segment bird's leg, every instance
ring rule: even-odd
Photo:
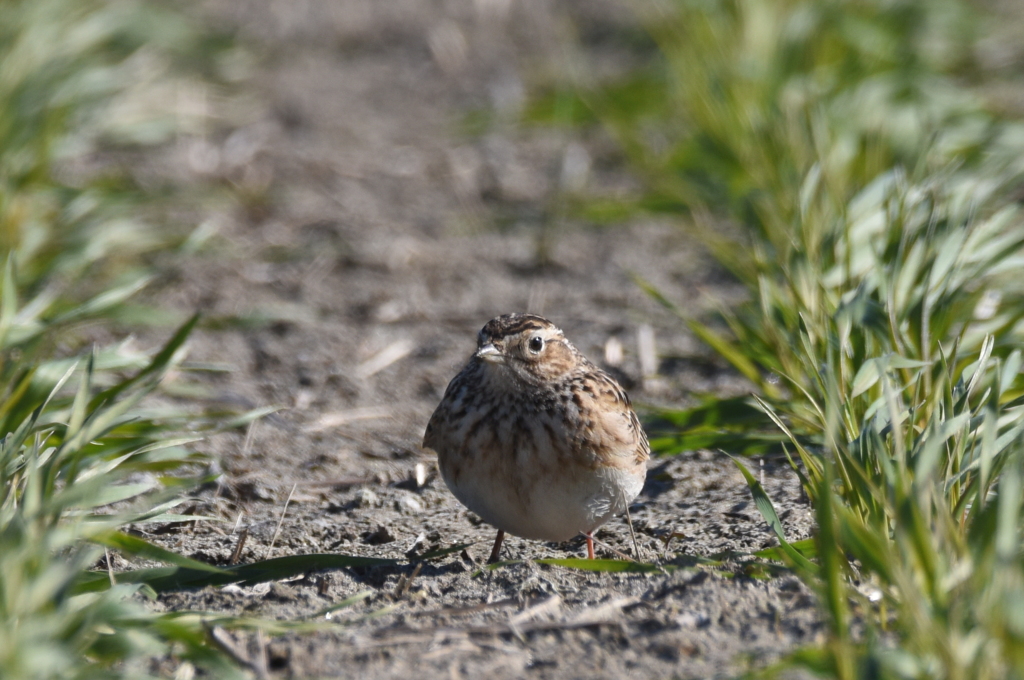
[[[592,532],[586,532],[585,535],[588,555],[588,559],[595,560],[594,544],[592,534]]]
[[[502,529],[498,529],[496,537],[490,556],[488,560],[488,564],[496,563],[499,559],[502,544],[505,533]]]
[[[624,512],[634,548],[635,558],[637,562],[641,562],[641,555],[631,519],[628,504]]]

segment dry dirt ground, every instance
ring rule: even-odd
[[[271,639],[236,634],[240,654],[273,677],[448,678],[530,678],[721,677],[759,667],[820,634],[812,596],[790,575],[764,580],[741,575],[741,562],[702,567],[696,558],[726,551],[753,551],[774,544],[739,474],[723,455],[703,450],[652,461],[647,484],[631,511],[644,559],[666,563],[672,573],[608,575],[537,564],[532,559],[583,556],[583,543],[548,544],[509,538],[503,557],[520,563],[479,574],[494,535],[451,497],[419,443],[428,417],[474,345],[476,330],[497,313],[528,310],[549,316],[587,355],[607,366],[607,344],[621,343],[625,357],[615,369],[639,405],[686,405],[699,393],[737,393],[744,385],[636,287],[629,275],[639,273],[691,312],[736,295],[735,289],[676,225],[640,220],[599,230],[561,218],[564,192],[626,193],[635,186],[605,138],[523,128],[514,123],[529,87],[540,79],[613,72],[646,50],[626,6],[538,0],[242,0],[208,1],[202,9],[207,20],[248,40],[259,59],[217,126],[175,145],[171,170],[196,183],[223,182],[237,199],[232,207],[208,216],[220,229],[210,248],[174,266],[157,294],[159,303],[214,319],[248,320],[196,333],[191,359],[229,364],[233,370],[208,377],[209,386],[238,407],[280,405],[284,409],[247,430],[220,436],[208,444],[222,471],[221,483],[199,493],[195,511],[225,519],[150,536],[179,552],[224,565],[246,531],[241,562],[317,551],[390,558],[470,542],[468,549],[425,563],[410,582],[414,566],[336,570],[289,582],[165,594],[156,605],[291,619],[318,611],[366,589],[373,595],[334,614],[332,631]],[[811,516],[787,467],[768,460],[761,471],[793,540],[809,536]],[[642,379],[637,340],[645,325],[656,339],[659,375]],[[619,551],[632,550],[626,523],[615,519],[596,538]]]

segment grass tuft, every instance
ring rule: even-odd
[[[185,82],[202,88],[202,77],[188,61],[213,55],[217,42],[174,10],[135,0],[113,3],[96,0],[13,0],[4,3],[0,34],[0,426],[0,673],[4,678],[139,677],[150,675],[152,658],[168,656],[220,677],[240,677],[236,664],[221,652],[201,625],[149,611],[142,603],[154,590],[141,583],[120,582],[112,572],[104,572],[106,588],[89,592],[80,587],[82,577],[109,549],[199,569],[205,566],[122,533],[126,524],[164,519],[201,472],[205,459],[190,445],[225,422],[221,414],[202,414],[181,405],[152,408],[147,399],[182,373],[186,339],[197,320],[189,320],[155,353],[136,350],[128,343],[88,349],[87,323],[131,316],[127,301],[151,280],[146,258],[172,245],[169,238],[139,216],[150,213],[157,198],[140,190],[129,177],[90,167],[110,144],[137,146],[163,141],[190,123],[167,105]]]
[[[1017,607],[1024,602],[1024,377],[1021,373],[1024,315],[1024,218],[1017,200],[1022,179],[1022,122],[989,105],[985,93],[1013,83],[1011,71],[985,66],[980,39],[1006,20],[958,0],[861,1],[677,0],[655,3],[645,17],[660,50],[660,58],[634,77],[560,98],[579,124],[600,124],[618,140],[632,168],[647,180],[644,194],[620,201],[618,214],[601,199],[593,212],[621,217],[641,211],[674,214],[749,291],[749,302],[724,310],[714,323],[681,315],[687,327],[755,385],[751,399],[707,399],[696,410],[655,413],[653,447],[662,454],[706,445],[743,453],[782,448],[816,511],[815,549],[799,550],[787,543],[770,499],[738,460],[757,506],[781,543],[772,553],[817,591],[829,634],[823,646],[793,653],[781,664],[839,678],[1024,678],[1024,633]],[[641,281],[655,299],[674,311],[676,305]],[[631,96],[636,83],[644,83],[642,99]],[[543,121],[544,101],[531,114]]]

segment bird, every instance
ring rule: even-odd
[[[531,313],[510,313],[489,320],[478,333],[476,349],[460,372],[451,380],[426,427],[422,447],[436,453],[440,473],[450,491],[466,507],[498,530],[488,563],[498,562],[505,532],[527,539],[562,542],[584,534],[589,559],[594,559],[593,531],[615,516],[624,512],[643,487],[650,453],[648,439],[625,391],[615,379],[588,360],[551,321]]]

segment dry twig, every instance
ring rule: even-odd
[[[266,556],[269,559],[272,553],[273,548],[280,531],[284,518],[295,491],[298,486],[296,482],[292,487],[283,508],[269,546],[267,551]]]

